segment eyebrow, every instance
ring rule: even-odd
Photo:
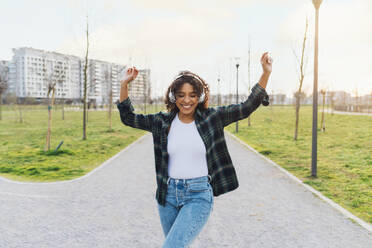
[[[184,94],[186,93],[183,91],[178,91],[177,94],[183,93]],[[197,94],[197,92],[196,91],[193,91],[189,93],[192,94],[194,93]]]

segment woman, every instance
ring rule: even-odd
[[[223,130],[225,126],[247,117],[258,108],[261,103],[268,104],[268,96],[265,90],[272,68],[272,60],[266,51],[261,58],[263,73],[259,81],[253,88],[247,100],[242,103],[208,109],[209,88],[205,81],[197,75],[188,71],[180,72],[168,88],[165,101],[168,112],[144,115],[135,113],[128,94],[128,84],[136,78],[138,71],[135,67],[128,69],[121,83],[120,102],[117,104],[122,122],[126,125],[152,132],[154,145],[157,187],[156,196],[161,223],[165,237],[164,247],[178,248],[189,246],[197,236],[208,219],[213,208],[214,197],[232,191],[239,186],[237,176],[227,149]]]

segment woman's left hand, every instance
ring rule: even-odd
[[[272,71],[272,65],[273,61],[271,57],[268,54],[268,52],[265,52],[261,57],[261,62],[263,70],[263,73],[268,74],[270,74]]]

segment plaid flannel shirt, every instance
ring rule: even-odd
[[[236,189],[239,185],[236,173],[230,156],[227,147],[224,135],[224,128],[230,124],[239,120],[246,118],[259,107],[264,97],[267,97],[266,90],[256,82],[247,100],[238,104],[202,109],[197,108],[195,115],[195,123],[198,131],[205,145],[208,170],[208,173],[211,177],[210,182],[213,189],[213,195],[218,196],[222,194]],[[177,112],[173,111],[168,113],[162,112],[144,115],[135,113],[129,97],[123,101],[116,104],[120,112],[121,121],[128,126],[152,132],[154,147],[157,186],[156,193],[156,198],[159,204],[164,206],[167,192],[168,166],[167,137],[169,128]]]

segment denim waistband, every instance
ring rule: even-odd
[[[193,178],[185,179],[179,179],[168,177],[167,181],[167,185],[171,184],[169,183],[173,183],[178,184],[176,183],[180,182],[184,184],[185,184],[193,182],[201,182],[206,181],[210,182],[211,180],[211,176],[209,175],[205,176]]]

